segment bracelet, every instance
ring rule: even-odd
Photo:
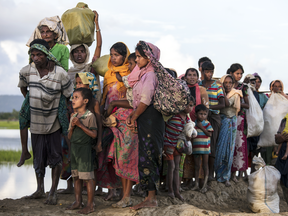
[[[96,32],[100,31],[100,29],[96,29]]]

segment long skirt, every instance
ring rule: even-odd
[[[221,126],[221,118],[219,114],[216,114],[211,111],[209,111],[208,117],[208,121],[209,121],[213,129],[213,131],[212,135],[210,139],[210,143],[211,155],[210,153],[209,157],[214,157],[215,159],[215,155],[217,146],[217,141],[218,139]]]
[[[224,115],[221,114],[221,121],[222,125],[220,131],[217,145],[216,154],[214,165],[216,176],[216,180],[220,182],[224,182],[230,179],[231,175],[231,169],[233,161],[233,157],[234,153],[236,136],[237,130],[237,117],[235,116],[231,117],[233,118],[228,118]]]
[[[158,191],[160,182],[160,175],[162,163],[162,158],[163,144],[164,138],[165,124],[161,113],[156,110],[151,104],[139,117],[137,120],[138,129],[139,147],[139,161],[138,165],[140,182],[141,187],[143,191]]]
[[[248,168],[248,157],[247,140],[245,132],[244,134],[245,124],[245,115],[241,115],[237,116],[237,132],[236,136],[235,149],[234,154],[232,167],[231,171],[233,172],[240,171],[246,171]]]

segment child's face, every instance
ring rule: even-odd
[[[227,76],[229,77],[226,77],[223,83],[224,88],[226,93],[229,93],[231,90],[233,86],[233,79],[232,81],[231,77]]]
[[[128,64],[129,62],[128,68],[131,73],[136,65],[136,61],[133,59],[128,59]]]
[[[89,90],[89,85],[87,84],[83,84],[81,79],[82,78],[78,77],[76,79],[76,89],[81,88],[88,88]]]
[[[213,74],[214,74],[214,70],[204,70],[203,72],[204,76],[204,79],[209,81],[212,80]]]
[[[194,71],[192,71],[190,70],[185,78],[186,82],[191,85],[197,84],[196,83],[197,81],[199,77],[198,77],[196,72]]]
[[[114,49],[113,47],[110,51],[111,62],[115,67],[123,65],[125,59],[124,58],[124,57],[114,50]]]
[[[237,70],[233,73],[231,74],[234,78],[236,82],[240,81],[242,77],[243,73],[244,72],[240,69]]]
[[[258,91],[261,85],[261,82],[259,78],[257,76],[256,81],[256,86],[255,87],[257,91]]]
[[[203,110],[201,110],[197,112],[196,115],[197,119],[200,121],[206,120],[207,118],[207,111]]]
[[[75,62],[79,64],[84,63],[87,57],[87,54],[84,46],[81,46],[77,47],[77,48],[73,50],[73,57]]]
[[[88,104],[88,99],[83,99],[83,97],[81,93],[82,92],[74,92],[72,98],[72,105],[73,109],[78,109],[84,107],[86,107],[87,102]]]
[[[138,66],[140,69],[146,66],[150,61],[148,58],[144,58],[143,55],[142,57],[137,49],[135,52],[136,57],[136,61]]]
[[[191,113],[193,109],[194,104],[193,101],[190,101],[188,105],[186,107],[184,111],[186,114]]]

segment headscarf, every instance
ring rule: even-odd
[[[72,82],[74,83],[76,73],[85,72],[90,72],[88,69],[87,65],[90,57],[90,53],[89,48],[86,44],[74,44],[76,45],[72,45],[70,49],[70,57],[69,57],[74,67],[71,67],[68,71],[68,73]],[[84,46],[86,53],[87,56],[84,62],[80,64],[75,62],[73,55],[73,50],[83,45]]]
[[[236,108],[236,115],[238,115],[239,110],[240,112],[241,106],[240,97],[243,97],[242,91],[241,90],[237,90],[234,88],[231,89],[231,90],[226,96],[228,99],[235,95],[235,101],[233,107]],[[232,77],[231,75],[227,74],[223,76],[222,76],[220,80],[220,81],[222,85],[222,87],[225,80],[227,76]]]
[[[99,90],[98,85],[97,79],[96,79],[95,75],[90,72],[78,72],[80,73],[76,73],[75,78],[76,79],[77,74],[80,78],[83,84],[88,85],[89,85],[89,88],[92,92],[93,97],[96,98],[97,91]],[[75,87],[76,89],[76,86]]]
[[[57,42],[57,43],[67,45],[69,44],[69,42],[67,34],[63,24],[59,16],[55,16],[53,17],[47,17],[41,20],[35,29],[28,41],[26,45],[29,47],[30,43],[35,39],[42,39],[40,29],[39,31],[39,27],[44,26],[46,26],[52,31],[58,35]]]
[[[160,56],[160,51],[158,47],[150,43],[145,42],[143,41],[139,41],[138,45],[141,45],[144,52],[150,61],[144,68],[140,69],[138,65],[137,64],[131,73],[128,77],[128,81],[131,88],[133,88],[134,85],[140,81],[142,76],[148,72],[159,70],[157,71],[165,70],[161,63],[159,62]]]
[[[126,76],[131,73],[130,72],[128,68],[129,64],[128,62],[128,58],[130,54],[130,52],[127,46],[122,42],[126,47],[127,53],[124,61],[122,65],[117,67],[112,64],[111,60],[111,56],[109,57],[108,66],[109,69],[108,70],[105,74],[104,78],[103,89],[104,89],[103,94],[102,102],[105,102],[108,91],[107,85],[118,82],[117,83],[117,88],[118,92],[121,88],[125,87],[123,82],[119,82],[117,78],[116,77],[116,72],[120,72],[119,73],[122,77],[125,76]]]
[[[282,81],[280,80],[275,80],[273,81],[272,81],[270,89],[271,93],[273,90],[273,84],[274,86],[275,82],[279,82],[282,88],[282,91],[280,92],[279,93],[287,99],[288,99],[288,94],[287,96],[284,92],[284,86]],[[271,95],[270,93],[269,97]]]
[[[61,64],[56,58],[44,45],[40,44],[33,44],[30,48],[28,52],[29,56],[30,56],[29,58],[30,60],[29,59],[30,64],[32,61],[31,57],[31,53],[32,49],[36,49],[43,52],[46,55],[47,59],[52,61],[56,63],[55,64],[61,67],[64,67]]]

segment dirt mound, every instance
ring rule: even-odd
[[[95,196],[95,203],[96,205],[95,212],[88,215],[109,216],[115,215],[120,216],[136,216],[157,215],[173,216],[179,215],[183,216],[204,215],[256,215],[248,209],[246,194],[248,183],[242,181],[237,184],[231,182],[232,186],[227,188],[224,184],[215,181],[209,183],[209,189],[206,194],[195,191],[188,191],[182,192],[185,202],[168,197],[166,193],[162,193],[158,197],[158,201],[159,207],[151,209],[144,209],[137,211],[133,211],[128,208],[122,209],[116,209],[110,206],[117,201],[105,201],[100,197]],[[15,200],[9,199],[0,200],[0,215],[10,216],[11,215],[19,215],[23,216],[34,215],[80,215],[75,212],[77,211],[65,210],[65,207],[74,202],[74,195],[59,195],[59,200],[57,206],[49,206],[42,203],[46,200],[45,199],[29,200],[23,198]],[[280,199],[280,215],[288,215],[288,206],[284,200],[283,194],[280,185],[278,188],[278,192]],[[132,199],[134,205],[142,201],[142,197],[133,196]],[[87,196],[83,194],[84,202],[87,200]],[[256,214],[259,215],[274,215],[272,214]]]

